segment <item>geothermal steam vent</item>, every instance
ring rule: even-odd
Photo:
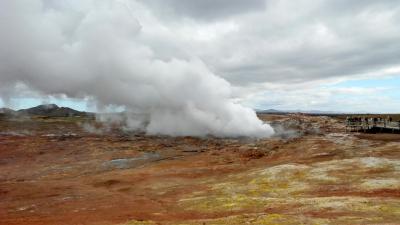
[[[254,111],[235,103],[231,98],[231,87],[228,82],[212,73],[204,63],[197,57],[188,53],[179,41],[173,42],[174,50],[166,52],[165,46],[171,46],[170,39],[158,38],[156,43],[149,41],[157,38],[148,21],[138,18],[130,8],[118,1],[92,1],[85,4],[69,4],[53,1],[31,0],[33,1],[6,1],[1,4],[0,13],[11,22],[1,25],[0,47],[1,67],[0,86],[1,96],[13,96],[23,88],[47,96],[63,94],[69,97],[76,98],[90,97],[100,106],[116,105],[125,107],[127,114],[127,128],[134,130],[142,130],[150,134],[181,135],[249,136],[256,137],[269,137],[273,132],[272,128],[258,119]]]

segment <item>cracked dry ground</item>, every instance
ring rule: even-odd
[[[400,139],[399,135],[346,134],[341,121],[332,118],[289,115],[285,116],[262,116],[266,120],[270,120],[282,133],[274,138],[260,140],[236,139],[150,137],[141,135],[129,135],[114,131],[100,135],[89,134],[82,130],[75,119],[35,119],[28,121],[0,121],[0,224],[74,225],[83,224],[109,225],[148,224],[400,224]]]

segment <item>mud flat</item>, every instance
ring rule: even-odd
[[[126,225],[141,224],[392,224],[400,224],[400,135],[382,135],[345,133],[343,120],[327,117],[312,117],[301,115],[262,115],[262,119],[270,121],[280,131],[275,137],[268,139],[238,139],[150,137],[139,134],[127,134],[117,131],[99,134],[91,134],[83,130],[79,120],[44,119],[25,121],[0,121],[0,224],[14,225],[19,224],[66,224]]]

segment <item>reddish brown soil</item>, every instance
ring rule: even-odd
[[[95,135],[84,132],[76,122],[64,121],[1,121],[0,126],[4,134],[0,135],[0,225],[35,224],[39,225],[54,224],[64,225],[89,224],[104,225],[123,223],[132,220],[151,220],[163,224],[164,222],[220,218],[249,212],[243,211],[217,212],[184,211],[178,204],[180,199],[195,192],[209,190],[207,183],[217,182],[232,174],[236,174],[267,166],[269,167],[286,163],[309,163],[363,156],[384,156],[400,159],[400,153],[384,149],[373,151],[354,151],[350,148],[343,148],[323,137],[326,133],[343,132],[341,125],[318,118],[301,117],[302,125],[319,124],[320,133],[307,133],[295,138],[285,139],[277,137],[265,140],[237,139],[149,137],[141,135],[127,135],[116,132],[100,135]],[[342,187],[333,185],[316,188],[312,196],[351,196],[400,198],[399,190],[390,190],[384,189],[367,192],[350,190],[346,185]],[[339,214],[347,216],[348,212],[309,211],[305,215],[331,218]],[[286,206],[266,207],[264,211],[271,213],[276,212],[292,214],[291,210],[301,205]],[[134,159],[121,168],[111,163],[119,163],[118,159]],[[386,140],[379,139],[374,144],[378,147],[384,145]],[[281,120],[288,116],[274,116],[266,119]],[[157,156],[143,157],[146,152]],[[24,134],[11,133],[8,131],[25,132]],[[384,172],[374,171],[379,174]]]

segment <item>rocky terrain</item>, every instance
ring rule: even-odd
[[[61,117],[1,118],[0,123],[0,224],[14,225],[31,224],[41,225],[52,224],[68,225],[85,224],[108,225],[159,224],[346,224],[400,224],[400,134],[369,134],[345,133],[343,120],[327,117],[290,114],[285,115],[260,115],[262,119],[271,123],[278,133],[271,139],[231,139],[149,136],[136,133],[127,133],[118,129],[105,129],[98,133],[84,127],[101,127],[89,117]]]

